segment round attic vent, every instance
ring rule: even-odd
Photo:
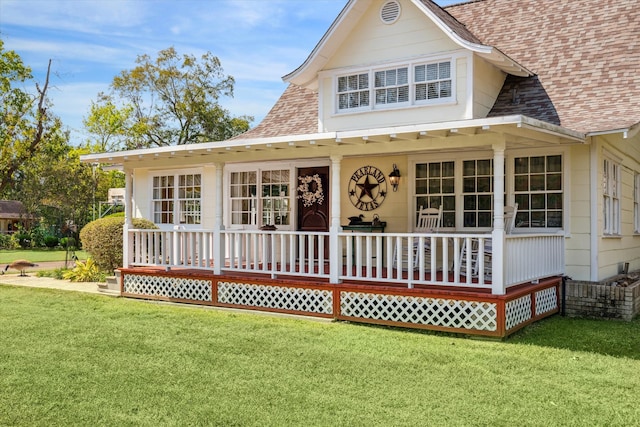
[[[391,24],[395,22],[399,18],[400,14],[400,5],[397,1],[393,0],[394,1],[389,1],[385,3],[381,8],[380,13],[380,17],[383,23],[387,24]]]

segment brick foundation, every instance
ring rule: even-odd
[[[618,319],[630,321],[640,312],[640,279],[634,282],[621,280],[621,278],[615,278],[602,283],[567,280],[566,285],[564,303],[564,311],[567,316],[573,316]],[[628,286],[620,286],[626,282]]]

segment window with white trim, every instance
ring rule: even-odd
[[[414,79],[415,85],[415,101],[421,101],[452,97],[451,61],[417,65],[414,69],[415,75]]]
[[[606,235],[620,235],[620,179],[621,169],[619,163],[610,158],[605,158],[603,162],[603,233]]]
[[[456,208],[455,185],[455,165],[454,161],[444,161],[440,162],[418,163],[415,166],[415,217],[414,224],[417,223],[417,218],[420,208],[438,208],[441,204],[443,207],[442,227],[455,227],[455,212]]]
[[[514,190],[515,202],[519,204],[515,222],[518,228],[563,228],[563,182],[562,155],[550,155],[548,156],[516,157],[514,161]]]
[[[231,225],[252,225],[256,226],[273,225],[290,225],[290,210],[291,196],[290,192],[291,184],[290,179],[291,173],[289,169],[276,169],[272,170],[261,170],[230,172]]]
[[[193,225],[201,223],[201,174],[185,174],[159,175],[153,177],[152,203],[154,223],[159,224],[186,224]]]
[[[392,104],[405,103],[409,101],[408,67],[378,71],[375,71],[374,75],[375,89],[375,101],[377,105],[384,104]]]
[[[493,160],[489,159],[481,160],[467,160],[463,161],[462,180],[463,178],[463,227],[491,227],[492,223],[493,209]]]
[[[376,108],[387,108],[402,105],[418,104],[422,105],[454,98],[453,60],[441,60],[439,61],[415,63],[386,69],[380,68],[348,75],[337,76],[337,85],[336,89],[337,101],[337,112],[343,112],[358,110],[370,110]]]
[[[636,172],[634,176],[634,232],[640,234],[640,173]]]

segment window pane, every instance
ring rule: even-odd
[[[408,102],[409,100],[409,87],[407,86],[403,86],[398,88],[398,102]]]
[[[438,83],[429,83],[428,86],[428,99],[434,99],[438,98]]]
[[[548,156],[547,159],[547,171],[550,172],[561,172],[561,156],[557,155],[555,156]]]
[[[543,194],[532,194],[531,197],[531,209],[545,209],[545,195]]]
[[[541,156],[542,157],[531,157],[530,160],[531,173],[541,173],[545,172],[545,158]]]
[[[478,160],[477,163],[477,175],[491,175],[492,173],[491,160]]]
[[[345,77],[339,77],[338,80],[338,92],[343,92],[347,91],[347,78]]]
[[[364,73],[366,74],[361,74],[358,76],[359,82],[359,89],[368,89],[369,87],[368,78],[368,74]]]
[[[547,194],[547,208],[550,209],[562,209],[562,194],[557,193]]]
[[[479,212],[478,215],[478,222],[477,226],[480,227],[491,227],[492,221],[492,213],[490,212]]]
[[[464,161],[463,164],[463,176],[474,176],[475,174],[475,161]]]
[[[408,84],[408,68],[404,67],[405,68],[399,68],[397,71],[397,84],[400,85],[404,85]]]
[[[551,175],[547,175],[547,184],[546,189],[549,190],[561,190],[561,174],[549,174]]]
[[[440,179],[429,179],[429,193],[432,194],[437,193],[441,193]]]
[[[479,195],[478,198],[478,209],[483,210],[487,210],[491,211],[492,209],[492,196],[490,195]]]
[[[545,190],[545,176],[543,175],[532,175],[530,178],[531,191],[541,191]]]
[[[437,80],[438,78],[438,64],[428,64],[427,67],[427,80]]]
[[[416,177],[419,178],[425,178],[427,175],[428,164],[416,164]]]
[[[358,88],[358,76],[356,75],[351,75],[353,76],[348,76],[348,90],[353,91],[357,90]]]
[[[455,166],[453,161],[449,162],[443,162],[442,165],[442,176],[447,177],[452,177],[454,176],[454,172]]]
[[[471,177],[472,178],[464,178],[463,181],[463,191],[466,193],[474,193],[476,190],[475,184],[476,182],[475,178]]]
[[[385,83],[385,72],[383,71],[376,71],[374,75],[375,82],[374,83],[376,88],[384,87]]]
[[[439,63],[439,78],[442,79],[447,79],[451,77],[450,68],[450,62],[441,62],[443,63]]]
[[[441,164],[439,163],[433,163],[429,165],[429,177],[438,177],[442,176],[441,173]]]
[[[515,161],[515,173],[518,174],[525,174],[529,172],[529,167],[528,158],[516,158]]]
[[[451,97],[452,96],[451,85],[451,81],[442,81],[444,82],[440,82],[440,97],[443,98]]]
[[[426,66],[424,65],[419,65],[415,67],[415,81],[418,82],[424,82],[426,79]]]
[[[389,86],[393,86],[397,84],[396,81],[396,70],[387,70],[386,73],[386,85]]]
[[[474,196],[464,196],[464,207],[465,211],[470,210],[475,210],[476,208],[476,197]]]
[[[426,84],[420,84],[416,85],[416,90],[415,97],[416,101],[422,100],[426,100],[427,98],[427,88]]]
[[[516,191],[527,191],[529,190],[528,181],[528,176],[515,176],[514,184],[515,190]]]
[[[478,177],[477,182],[477,192],[491,192],[491,177]]]
[[[448,179],[443,179],[442,182],[442,192],[445,193],[453,193],[455,189],[454,188],[454,181],[453,177]]]

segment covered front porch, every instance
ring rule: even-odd
[[[121,292],[124,296],[217,306],[279,312],[387,325],[503,337],[534,321],[558,312],[565,237],[557,235],[532,235],[506,236],[504,257],[489,256],[482,251],[492,234],[431,233],[427,234],[346,232],[301,234],[296,232],[248,230],[237,231],[128,230],[128,267],[121,269]],[[463,247],[478,247],[475,257],[481,261],[476,268]],[[434,249],[428,254],[412,249],[428,240]],[[325,257],[325,246],[333,242],[337,244],[330,246],[329,257]],[[502,273],[502,281],[495,280]]]

